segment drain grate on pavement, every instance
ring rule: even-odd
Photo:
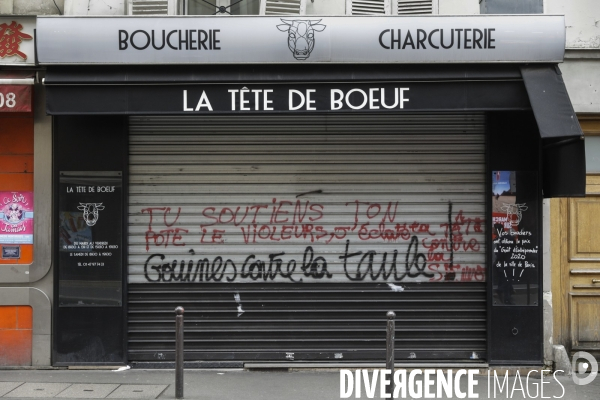
[[[105,398],[112,399],[155,399],[166,389],[168,385],[135,385],[123,384],[108,396]]]
[[[72,384],[70,387],[55,396],[57,398],[65,398],[88,399],[100,399],[104,398],[116,389],[120,384]]]
[[[0,382],[0,397],[4,396],[7,392],[8,393],[24,383],[25,382]]]
[[[60,393],[71,385],[70,383],[24,383],[5,395],[4,398],[46,398],[53,397]]]

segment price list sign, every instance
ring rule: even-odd
[[[59,247],[59,306],[120,306],[122,302],[122,197],[122,173],[117,171],[64,171],[60,172],[58,229]]]

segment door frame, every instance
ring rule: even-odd
[[[564,345],[567,351],[572,351],[571,345],[573,332],[571,319],[572,311],[570,307],[573,295],[580,297],[589,297],[590,292],[583,290],[575,292],[571,286],[571,279],[569,255],[569,231],[571,222],[570,209],[578,199],[560,198],[550,199],[551,271],[552,308],[553,324],[552,322],[553,336],[552,344]],[[578,118],[585,136],[600,136],[600,115],[580,115]],[[586,173],[586,197],[600,197],[600,173]],[[590,261],[598,264],[600,270],[600,261]],[[600,296],[600,292],[596,294]]]

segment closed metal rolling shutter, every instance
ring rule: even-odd
[[[484,114],[442,114],[192,117],[130,117],[130,135],[128,343],[130,361],[174,359],[174,307],[184,306],[186,360],[383,362],[385,351],[385,313],[390,310],[397,312],[396,360],[422,362],[437,360],[465,361],[485,359],[486,339],[485,234],[485,155]]]

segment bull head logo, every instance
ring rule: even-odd
[[[522,213],[528,209],[528,205],[527,207],[526,204],[517,204],[503,203],[501,210],[505,211],[507,217],[513,226],[517,226],[521,221],[523,216]]]
[[[105,208],[101,203],[80,203],[80,206],[77,207],[77,209],[83,211],[83,218],[88,226],[94,226],[99,218],[99,212]]]
[[[280,19],[284,24],[277,25],[278,29],[283,32],[288,32],[288,46],[293,55],[296,60],[305,60],[310,56],[315,44],[314,31],[321,32],[327,27],[319,22],[322,20],[292,20]]]

